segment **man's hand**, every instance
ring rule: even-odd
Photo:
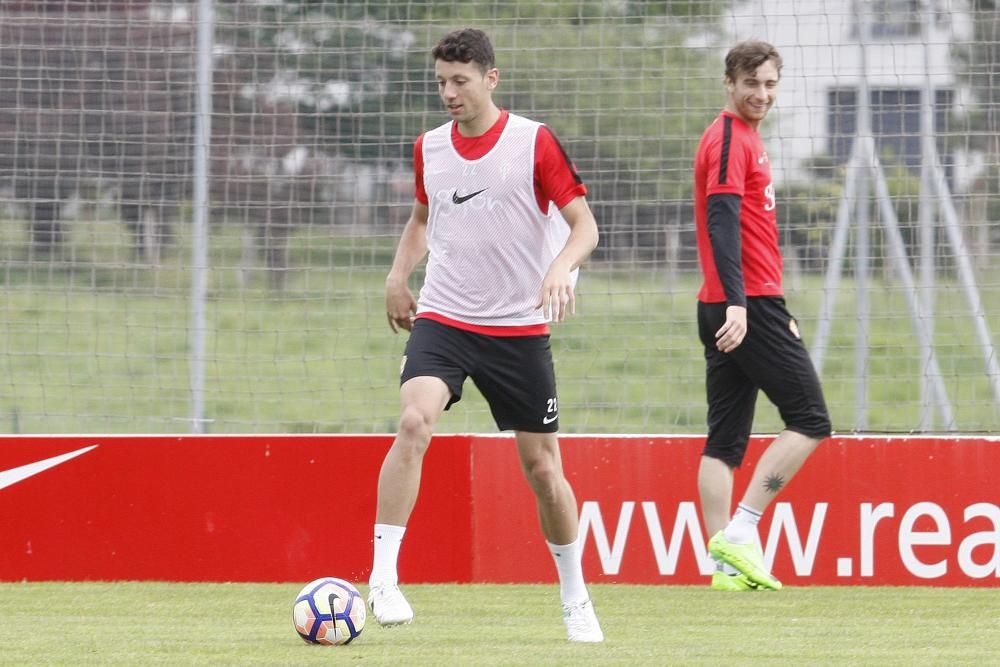
[[[726,310],[726,323],[715,333],[717,349],[725,353],[730,352],[735,349],[741,344],[747,333],[746,312],[746,308],[742,306],[728,306]]]
[[[560,322],[564,320],[567,314],[575,314],[575,297],[571,275],[571,271],[559,264],[553,263],[550,267],[543,281],[535,308],[542,308],[546,319],[555,322]]]
[[[394,279],[390,276],[386,281],[385,296],[387,318],[390,326],[394,333],[398,333],[400,328],[408,331],[412,329],[416,311],[417,303],[412,293],[404,281]]]

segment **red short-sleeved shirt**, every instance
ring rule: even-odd
[[[758,132],[735,114],[724,110],[703,133],[695,161],[695,210],[697,245],[704,281],[698,295],[699,300],[706,303],[727,302],[716,268],[707,226],[707,197],[716,194],[734,194],[742,197],[740,212],[742,266],[746,296],[782,296],[782,258],[779,249],[775,194],[768,156]]]

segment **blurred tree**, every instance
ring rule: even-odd
[[[982,221],[969,236],[975,246],[973,254],[984,264],[993,253],[991,248],[1000,242],[1000,4],[995,0],[968,0],[973,22],[973,39],[955,46],[955,55],[962,77],[971,90],[971,103],[960,118],[955,119],[957,131],[953,136],[956,148],[978,152],[984,156],[984,168],[970,186],[969,212],[966,217],[971,221]]]
[[[187,24],[151,20],[146,12],[148,2],[137,0],[52,0],[38,3],[0,2],[0,185],[8,187],[26,211],[32,252],[48,253],[62,248],[68,231],[61,212],[67,199],[81,191],[116,191],[123,217],[136,237],[136,248],[152,260],[163,239],[169,236],[164,213],[180,195],[180,181],[188,159],[185,137],[190,136],[190,119],[192,34]]]
[[[508,108],[551,124],[585,176],[607,232],[605,247],[642,245],[660,253],[662,230],[672,221],[689,222],[690,164],[700,132],[722,103],[716,51],[684,46],[693,35],[705,44],[718,34],[716,19],[729,0],[648,2],[631,0],[575,1],[566,0],[441,2],[317,0],[217,1],[212,184],[217,206],[256,225],[256,238],[280,245],[295,224],[339,217],[346,201],[352,208],[351,222],[378,203],[407,199],[408,193],[388,184],[384,174],[408,170],[414,137],[445,120],[434,87],[429,50],[444,31],[466,23],[486,28],[496,44],[503,81],[497,100]],[[170,231],[162,222],[170,205],[186,195],[193,108],[193,2],[166,5],[129,0],[82,2],[2,3],[0,8],[45,7],[54,18],[37,21],[31,14],[3,22],[4,91],[21,91],[19,101],[0,110],[0,178],[16,179],[18,196],[33,205],[35,241],[46,248],[60,240],[59,203],[86,181],[119,179],[123,216],[136,233],[137,246],[154,250]],[[100,15],[85,32],[72,29],[82,6]],[[282,264],[280,248],[263,247],[268,263]],[[167,17],[156,24],[145,4]],[[117,40],[130,48],[107,48]]]
[[[973,22],[973,39],[955,46],[955,54],[962,77],[971,88],[975,103],[974,112],[969,115],[969,129],[975,131],[970,135],[971,145],[995,156],[1000,154],[1000,10],[997,0],[969,0]]]
[[[234,84],[251,85],[266,103],[290,105],[297,112],[301,128],[317,148],[336,150],[342,157],[372,161],[408,159],[409,144],[418,131],[402,112],[415,105],[422,109],[430,92],[426,50],[416,46],[416,35],[406,26],[409,20],[419,19],[425,13],[404,2],[364,3],[335,0],[288,0],[266,4],[228,2],[219,6],[217,41],[231,51],[232,71],[240,74],[244,80]]]
[[[407,0],[356,2],[333,0],[288,0],[278,3],[225,3],[220,11],[219,41],[233,45],[234,68],[267,99],[295,106],[301,129],[317,149],[355,160],[409,164],[414,137],[445,120],[433,83],[429,50],[443,33],[462,24],[485,28],[496,45],[503,82],[496,98],[504,107],[548,123],[559,135],[587,181],[607,232],[602,252],[619,243],[629,249],[640,243],[659,255],[670,250],[660,238],[670,221],[689,222],[690,164],[702,129],[722,104],[719,51],[684,46],[691,35],[717,36],[717,17],[728,1],[667,2],[550,0],[534,2],[488,1],[416,3]]]
[[[722,68],[721,50],[686,47],[685,40],[691,33],[714,30],[711,22],[692,22],[660,17],[635,23],[596,22],[585,25],[535,25],[497,34],[498,47],[504,50],[499,100],[510,108],[546,122],[555,130],[586,181],[604,233],[598,256],[643,260],[668,260],[676,256],[678,238],[676,227],[692,227],[691,198],[693,159],[701,133],[725,102],[719,76]]]

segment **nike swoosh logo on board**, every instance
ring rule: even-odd
[[[457,193],[457,188],[454,192],[452,198],[452,202],[455,204],[461,204],[482,193],[488,188],[483,189],[460,197]]]
[[[95,449],[98,445],[91,445],[71,452],[0,472],[0,489],[10,486]]]

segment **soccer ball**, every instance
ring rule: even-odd
[[[360,635],[366,623],[366,609],[364,601],[360,593],[351,583],[337,578],[325,577],[310,582],[298,594],[293,605],[293,624],[300,637],[307,643],[327,645],[341,645],[350,643]]]

